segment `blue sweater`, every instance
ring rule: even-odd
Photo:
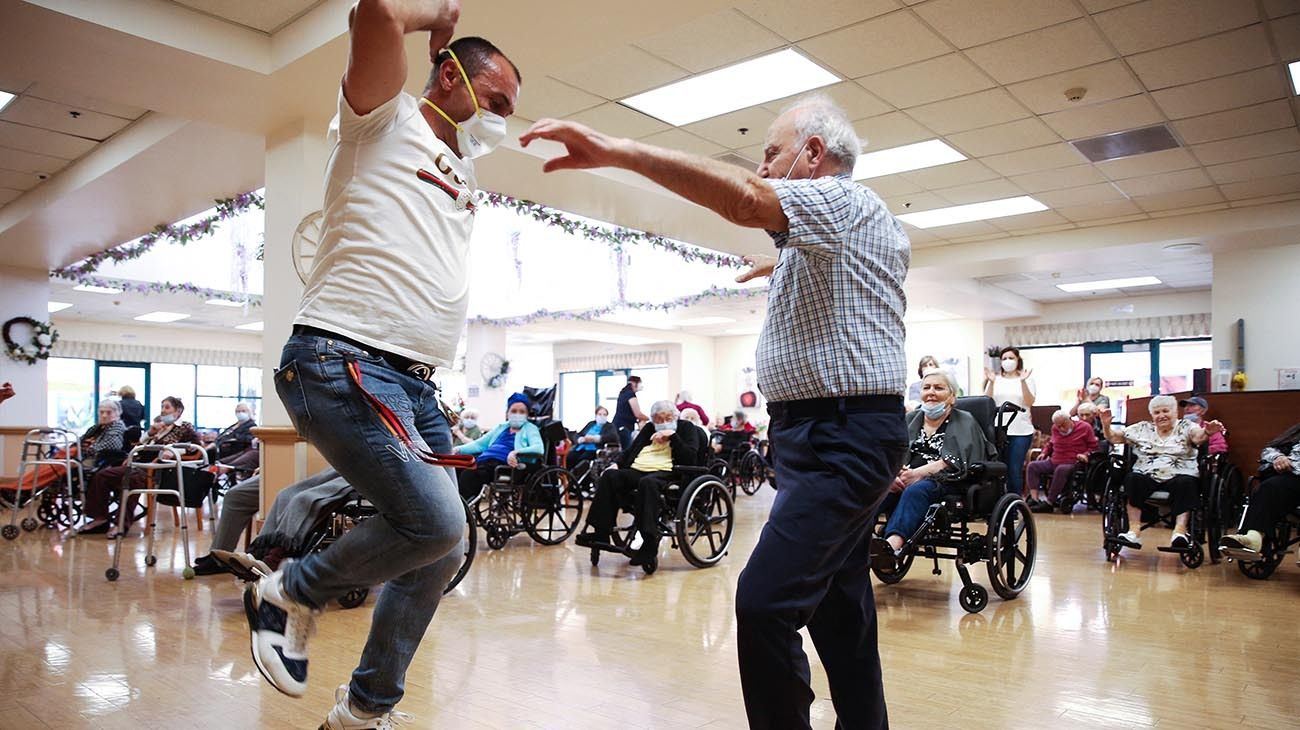
[[[514,450],[518,455],[531,454],[539,456],[545,454],[545,447],[539,428],[530,422],[526,422],[520,430],[515,433]],[[503,422],[479,438],[469,443],[456,447],[455,452],[459,454],[480,455],[487,451],[501,434],[508,428],[508,423]]]

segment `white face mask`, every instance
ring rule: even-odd
[[[925,417],[934,420],[940,418],[947,411],[947,404],[943,402],[935,403],[922,403],[921,408]]]
[[[806,141],[794,158],[789,169],[783,178],[783,180],[788,180],[793,171],[794,166],[796,166],[799,159],[805,149],[806,149],[807,143]]]
[[[1096,395],[1100,393],[1101,387],[1094,384],[1087,385],[1087,392],[1091,395]]]
[[[519,429],[527,422],[527,418],[526,414],[512,413],[508,415],[508,424],[510,428]]]
[[[670,421],[665,423],[654,423],[656,432],[675,432],[677,427],[675,422]]]
[[[594,420],[596,424],[604,426],[608,421],[608,417],[605,415],[596,415]]]
[[[236,417],[238,422],[242,423],[248,421],[251,417],[249,413],[240,411],[242,412],[236,412]]]
[[[432,108],[456,129],[458,146],[461,156],[470,159],[479,158],[493,151],[507,136],[507,122],[503,117],[481,108],[467,74],[454,52],[448,49],[468,90],[476,112],[464,121],[457,122],[425,97],[420,100]]]
[[[1017,360],[1010,358],[1000,360],[1003,371],[1009,373],[1016,371],[1017,367]]]
[[[462,420],[462,424],[465,428],[474,429],[477,425],[477,420],[474,418],[466,418]]]

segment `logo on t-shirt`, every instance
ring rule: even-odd
[[[438,187],[454,201],[458,210],[467,210],[472,213],[476,211],[476,205],[471,191],[454,186],[428,170],[421,168],[416,173],[418,178],[422,181]],[[439,154],[435,160],[435,167],[442,173],[451,177],[457,186],[464,185],[464,181],[457,175],[443,155]]]

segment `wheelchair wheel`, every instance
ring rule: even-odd
[[[709,567],[716,564],[726,553],[733,537],[734,519],[734,503],[726,486],[714,476],[706,475],[693,480],[683,492],[679,502],[675,522],[677,542],[683,555],[690,564],[698,568]]]
[[[571,473],[560,467],[550,467],[533,478],[525,488],[523,503],[525,529],[532,539],[543,545],[558,545],[568,539],[579,527],[583,509],[583,499],[579,491],[574,488]]]
[[[468,503],[463,502],[465,511],[467,533],[465,546],[462,561],[457,571],[453,576],[444,590],[442,594],[447,595],[458,586],[470,569],[477,551],[477,530],[473,513]]]
[[[1122,491],[1113,488],[1107,490],[1103,503],[1102,525],[1103,529],[1104,547],[1108,560],[1114,560],[1119,554],[1120,546],[1116,543],[1115,538],[1129,529],[1127,509]]]
[[[766,469],[763,459],[756,450],[749,450],[742,458],[739,469],[739,483],[742,490],[749,495],[755,494],[762,485]]]
[[[1217,564],[1222,558],[1218,545],[1231,521],[1241,514],[1244,504],[1244,479],[1241,472],[1233,465],[1227,462],[1212,486],[1206,523],[1208,531],[1208,539],[1211,562]]]
[[[891,585],[900,582],[909,571],[915,556],[915,550],[908,550],[898,560],[897,568],[893,571],[885,570],[881,570],[874,565],[871,568],[875,577],[883,583]]]
[[[1004,600],[1014,599],[1023,591],[1032,576],[1036,552],[1036,529],[1033,517],[1027,505],[1018,495],[1009,494],[1003,496],[995,506],[988,523],[989,531],[989,549],[987,569],[991,584],[995,592]]]
[[[338,604],[345,609],[352,609],[361,606],[367,598],[370,591],[370,588],[358,588],[350,591],[337,599]]]
[[[987,606],[989,598],[988,592],[983,586],[976,584],[972,584],[962,588],[958,596],[959,603],[963,609],[972,614],[981,612]]]
[[[728,462],[720,458],[714,458],[707,464],[708,471],[720,480],[726,482],[728,478],[730,470]]]

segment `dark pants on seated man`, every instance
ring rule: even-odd
[[[1051,476],[1047,497],[1050,503],[1057,504],[1075,470],[1080,465],[1077,461],[1058,465],[1047,459],[1032,460],[1027,467],[1028,488],[1035,489],[1040,487],[1042,480],[1050,474]]]
[[[1168,505],[1172,515],[1179,515],[1194,509],[1199,499],[1199,478],[1186,475],[1176,475],[1165,481],[1158,481],[1148,475],[1135,472],[1131,472],[1125,479],[1125,486],[1131,506],[1144,509],[1148,507],[1146,502],[1154,491],[1165,491],[1169,493]],[[1130,528],[1136,530],[1138,526],[1134,525]]]
[[[1270,535],[1275,525],[1300,506],[1300,477],[1292,473],[1275,473],[1262,481],[1251,495],[1249,505],[1246,511],[1241,530],[1243,532],[1254,530],[1264,535]]]
[[[607,541],[614,527],[620,504],[633,504],[637,525],[643,540],[641,551],[646,554],[657,554],[660,537],[658,526],[659,498],[663,489],[670,484],[673,472],[669,471],[645,472],[632,469],[610,469],[600,476],[595,497],[588,512],[587,523],[597,540]]]

